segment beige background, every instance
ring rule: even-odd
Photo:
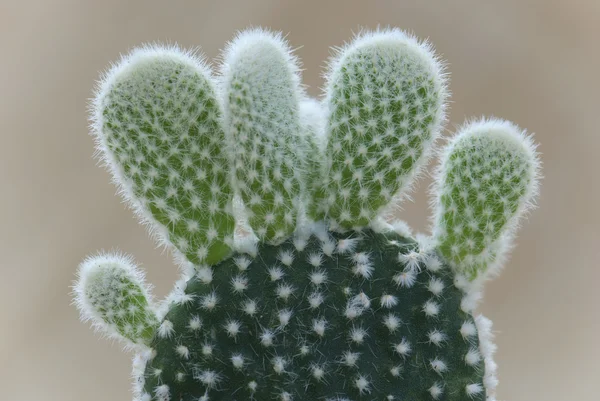
[[[200,47],[212,59],[237,30],[250,25],[263,25],[284,31],[304,62],[304,78],[314,96],[319,94],[320,74],[331,45],[340,45],[361,26],[394,25],[431,39],[450,64],[452,97],[450,127],[467,117],[492,114],[512,120],[536,133],[543,155],[545,176],[539,206],[521,231],[519,244],[502,276],[488,285],[481,311],[494,320],[499,352],[500,400],[529,401],[598,400],[600,275],[600,192],[598,184],[600,57],[600,2],[594,0],[392,1],[307,0],[288,2],[274,0],[206,1],[41,0],[0,2],[0,223],[0,399],[9,401],[48,400],[130,400],[130,360],[117,345],[101,340],[80,322],[67,294],[80,258],[99,249],[117,248],[132,253],[144,266],[160,297],[169,291],[177,272],[169,256],[156,248],[117,197],[106,172],[95,165],[92,138],[87,135],[86,102],[97,74],[121,53],[138,44],[158,40]],[[426,179],[411,204],[406,205],[402,216],[420,230],[427,226]]]

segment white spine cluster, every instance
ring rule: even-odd
[[[124,341],[127,346],[132,347],[144,346],[148,344],[158,325],[155,309],[151,303],[149,289],[144,282],[144,276],[134,264],[131,257],[118,254],[102,254],[86,258],[79,266],[78,277],[74,287],[75,302],[84,321],[91,321],[96,329],[109,337]]]
[[[304,161],[308,150],[302,138],[299,111],[299,104],[302,94],[300,83],[298,62],[281,36],[261,29],[242,32],[226,49],[221,73],[224,102],[224,124],[232,159],[233,183],[245,203],[250,224],[260,239],[276,243],[285,239],[295,228],[298,210],[298,203],[304,181]]]
[[[333,220],[333,225],[345,228],[367,226],[400,191],[407,189],[429,155],[431,146],[439,134],[445,118],[446,83],[443,67],[427,42],[421,42],[399,30],[386,30],[361,35],[340,51],[338,57],[331,62],[326,92],[327,122],[327,142],[325,174],[322,188],[315,194],[318,212]]]
[[[435,189],[436,198],[434,224],[434,239],[440,252],[460,273],[468,275],[472,281],[506,251],[505,244],[509,243],[522,215],[531,207],[538,190],[540,161],[531,137],[515,125],[506,121],[493,119],[489,120],[483,119],[466,124],[452,140],[442,156]]]

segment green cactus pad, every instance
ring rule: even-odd
[[[232,164],[234,184],[246,205],[249,223],[260,239],[273,243],[281,242],[295,230],[298,205],[300,195],[304,160],[307,149],[302,139],[298,107],[301,93],[297,62],[287,45],[279,35],[261,30],[241,33],[229,46],[224,57],[223,71],[225,106],[225,124],[233,159]]]
[[[438,135],[443,121],[446,93],[443,70],[429,46],[399,31],[394,30],[363,35],[341,52],[339,59],[332,64],[327,91],[327,105],[329,109],[326,180],[321,190],[316,193],[317,218],[325,215],[344,228],[367,226],[377,215],[380,209],[388,205],[399,191],[407,189],[428,155],[431,145]]]
[[[146,399],[184,401],[254,399],[263,401],[272,400],[484,400],[483,363],[473,316],[460,308],[464,293],[455,286],[453,273],[433,254],[420,252],[417,243],[393,233],[379,234],[367,231],[348,235],[330,233],[306,240],[290,240],[278,246],[261,245],[256,257],[239,255],[213,268],[202,268],[188,283],[181,300],[170,308],[151,344],[153,355],[147,364],[142,379]]]
[[[130,344],[147,345],[154,335],[158,325],[158,321],[142,274],[134,265],[131,259],[120,255],[99,255],[88,258],[80,265],[79,278],[74,291],[78,294],[77,303],[84,319],[90,320],[105,334],[124,341]]]
[[[231,213],[232,192],[229,180],[228,157],[223,153],[224,135],[220,124],[221,112],[208,71],[199,60],[174,48],[151,48],[139,50],[123,60],[102,87],[97,102],[96,129],[100,147],[125,193],[145,221],[149,222],[163,240],[171,242],[191,263],[217,263],[229,254],[234,228],[234,219]]]
[[[440,253],[460,272],[474,279],[488,268],[504,245],[502,236],[514,230],[519,218],[529,206],[536,192],[540,161],[530,138],[514,124],[501,120],[492,119],[475,121],[462,128],[447,148],[438,176],[438,202],[436,216],[435,235]]]

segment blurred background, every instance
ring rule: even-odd
[[[321,73],[332,46],[340,46],[362,27],[397,26],[429,38],[450,65],[452,98],[449,130],[470,116],[491,115],[509,119],[535,133],[543,156],[545,177],[538,207],[521,230],[518,245],[502,275],[486,287],[485,299],[478,311],[493,319],[498,343],[499,400],[596,401],[600,354],[599,335],[600,189],[598,185],[600,58],[600,2],[577,0],[427,1],[276,0],[202,1],[106,0],[0,1],[0,222],[0,384],[2,401],[130,400],[130,357],[117,345],[100,339],[79,320],[69,294],[76,267],[83,257],[98,250],[119,249],[133,254],[146,270],[159,298],[167,294],[178,274],[170,256],[156,247],[117,196],[107,174],[93,158],[93,140],[88,134],[86,105],[97,76],[122,53],[143,42],[166,41],[188,47],[198,46],[212,60],[238,29],[260,25],[283,31],[303,61],[309,94],[320,95]],[[418,230],[426,230],[428,215],[426,189],[429,182],[426,178],[400,215]]]

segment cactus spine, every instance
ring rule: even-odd
[[[239,34],[224,52],[220,75],[215,79],[200,58],[176,48],[144,47],[129,54],[102,79],[93,107],[94,132],[102,155],[127,200],[164,243],[173,246],[180,262],[189,268],[161,307],[154,306],[142,276],[129,257],[102,255],[86,259],[81,265],[74,295],[83,317],[138,352],[134,362],[136,400],[201,401],[242,398],[285,401],[309,399],[338,400],[493,400],[497,382],[489,320],[473,316],[482,282],[504,258],[520,218],[535,201],[541,165],[531,137],[512,123],[496,119],[471,121],[460,129],[443,151],[434,189],[433,236],[413,238],[404,222],[387,223],[385,215],[405,193],[425,163],[445,122],[447,75],[432,46],[396,29],[362,33],[338,53],[330,64],[324,101],[307,98],[300,83],[299,63],[280,34],[256,28]]]

